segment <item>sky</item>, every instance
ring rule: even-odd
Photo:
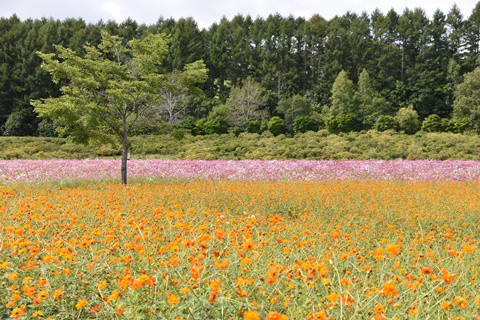
[[[282,15],[308,18],[316,13],[328,20],[337,15],[341,16],[348,11],[359,13],[365,12],[369,14],[377,8],[386,14],[393,7],[399,14],[406,8],[413,9],[419,7],[425,10],[426,14],[430,17],[437,8],[447,14],[455,2],[464,16],[469,17],[476,4],[477,0],[459,0],[455,1],[443,0],[388,0],[268,0],[211,0],[207,1],[191,0],[53,0],[0,0],[0,17],[9,17],[16,13],[20,19],[48,17],[63,20],[67,18],[83,18],[85,21],[95,23],[102,19],[104,21],[113,20],[120,22],[130,18],[140,23],[153,24],[161,17],[178,19],[182,17],[192,17],[198,24],[200,28],[208,28],[212,23],[220,21],[221,17],[231,18],[238,14],[249,15],[253,18],[259,17],[266,17],[270,14],[278,13]]]

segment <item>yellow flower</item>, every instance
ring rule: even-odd
[[[44,313],[41,311],[37,311],[33,313],[32,317],[37,317],[42,315]]]
[[[16,308],[12,310],[11,317],[14,318],[19,318],[24,313],[22,309],[20,308]]]
[[[103,281],[99,283],[98,282],[97,286],[99,290],[103,290],[107,285],[107,282],[105,281]]]

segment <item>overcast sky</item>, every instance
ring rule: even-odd
[[[62,20],[69,17],[82,18],[88,22],[97,22],[101,19],[120,22],[129,17],[140,23],[154,24],[160,16],[167,18],[193,17],[201,28],[208,28],[212,23],[217,22],[224,16],[230,18],[239,13],[245,15],[249,14],[254,18],[258,16],[265,17],[272,13],[279,13],[284,16],[292,15],[308,18],[317,13],[326,19],[330,19],[336,15],[342,15],[348,11],[359,13],[365,11],[370,14],[376,7],[385,13],[393,7],[399,14],[406,8],[413,9],[417,7],[423,8],[429,17],[438,8],[447,14],[455,2],[465,17],[469,17],[476,4],[477,0],[459,0],[455,1],[445,0],[428,1],[416,0],[295,0],[240,0],[236,1],[218,0],[203,1],[195,0],[58,0],[0,0],[0,17],[9,17],[15,13],[22,19],[48,17]]]

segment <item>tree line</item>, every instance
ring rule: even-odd
[[[265,18],[238,15],[231,19],[224,18],[206,29],[200,29],[194,19],[159,19],[154,25],[144,25],[128,19],[120,23],[112,21],[91,24],[79,19],[56,20],[52,19],[21,20],[16,16],[0,19],[0,126],[2,135],[56,135],[58,124],[46,117],[41,119],[35,111],[30,101],[61,96],[62,82],[55,83],[47,70],[41,68],[42,60],[37,52],[45,54],[56,52],[58,44],[81,57],[87,55],[86,48],[101,45],[103,32],[117,36],[125,42],[164,33],[168,48],[157,71],[166,77],[161,102],[154,115],[145,118],[133,129],[137,134],[170,132],[179,135],[186,131],[198,135],[204,134],[248,131],[260,133],[267,130],[274,134],[302,132],[326,128],[330,133],[374,129],[381,130],[394,129],[412,133],[422,128],[427,131],[461,131],[469,129],[480,131],[478,101],[473,95],[478,95],[478,75],[476,71],[480,40],[480,2],[470,15],[465,18],[455,4],[447,14],[437,9],[430,19],[422,9],[406,9],[401,14],[392,9],[386,13],[376,10],[370,14],[347,13],[327,20],[316,14],[307,19],[273,14]],[[208,70],[206,78],[190,80],[188,69],[194,76],[200,60]],[[477,103],[476,111],[470,107]]]

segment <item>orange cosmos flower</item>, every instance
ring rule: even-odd
[[[17,301],[21,299],[21,296],[17,293],[13,293],[10,299],[10,300],[15,301]]]
[[[464,298],[459,296],[455,296],[453,301],[455,305],[461,309],[465,309],[467,307],[468,303],[468,301]]]
[[[220,286],[221,283],[220,280],[212,280],[209,285],[210,289],[212,290],[209,296],[208,302],[216,302],[216,298],[217,294],[221,291]]]
[[[389,256],[393,258],[397,256],[399,254],[400,250],[400,246],[397,244],[388,244],[385,250]]]
[[[57,289],[53,291],[52,296],[55,300],[59,300],[61,299],[61,295],[65,292],[61,289]]]
[[[180,299],[173,294],[170,294],[167,299],[169,304],[173,305],[178,304],[180,300],[178,300]]]
[[[194,279],[198,279],[200,275],[200,272],[199,267],[195,266],[192,266],[190,270],[191,276]]]
[[[30,298],[34,298],[36,294],[36,287],[34,286],[28,286],[24,285],[23,287],[22,285],[22,289],[25,295],[26,296]]]
[[[8,280],[13,281],[18,279],[18,274],[16,273],[11,273],[7,274],[7,276]]]
[[[243,246],[242,244],[244,250],[250,251],[254,249],[254,241],[253,243],[252,239],[248,238],[243,244]]]
[[[124,308],[123,306],[119,306],[115,313],[115,314],[120,316],[121,315],[124,313]]]
[[[268,216],[268,221],[273,224],[276,224],[282,221],[282,217],[279,215]]]
[[[88,300],[84,298],[82,299],[80,299],[75,306],[76,308],[80,310],[81,309],[88,305]]]
[[[382,286],[382,291],[385,296],[398,296],[398,292],[396,287],[394,283],[390,281],[391,282],[384,283]]]
[[[89,311],[89,313],[93,313],[98,312],[101,310],[99,306],[98,305],[94,305]]]
[[[186,295],[190,294],[190,289],[188,287],[184,287],[186,288],[183,288],[179,290],[182,294]]]
[[[267,271],[267,275],[266,284],[278,283],[277,277],[279,273],[280,269],[278,266],[274,266],[276,267],[273,267]]]
[[[443,281],[447,284],[450,284],[453,280],[453,275],[448,272],[448,271],[444,269],[443,271],[442,269],[442,277]]]
[[[440,309],[444,310],[448,310],[450,309],[452,305],[450,301],[445,301],[440,305]]]
[[[219,230],[215,231],[215,237],[219,240],[221,240],[226,237],[226,233],[222,230]]]
[[[271,312],[267,314],[265,319],[268,320],[288,320],[288,318],[287,316],[282,314],[278,312]]]
[[[222,261],[215,261],[214,265],[215,267],[216,268],[221,269],[225,269],[230,265],[230,261],[227,259],[222,259]]]
[[[326,316],[326,314],[325,310],[320,310],[320,311],[313,313],[308,314],[307,317],[308,320],[332,320],[332,318]]]
[[[110,303],[115,300],[119,298],[120,296],[120,291],[116,290],[113,290],[109,297],[107,299],[107,303]]]
[[[340,299],[340,297],[337,293],[333,292],[328,295],[327,294],[327,299],[331,302],[333,303],[334,302]]]
[[[17,318],[21,317],[24,312],[23,311],[21,308],[16,308],[12,310],[11,317],[13,318]]]
[[[42,299],[46,299],[44,298],[48,297],[48,291],[44,290],[41,290],[38,295],[38,298]]]
[[[375,315],[380,315],[384,313],[385,311],[385,306],[381,304],[378,304],[373,307],[374,316]]]
[[[462,247],[462,251],[465,253],[472,253],[474,251],[474,247],[470,245],[465,245]]]
[[[244,320],[260,320],[260,316],[258,312],[250,310],[244,313]]]
[[[181,260],[176,256],[172,256],[169,261],[170,265],[172,266],[176,266],[180,264],[181,262]]]
[[[429,266],[425,266],[427,267],[422,267],[421,270],[422,273],[425,274],[431,274],[433,273],[433,269]]]

